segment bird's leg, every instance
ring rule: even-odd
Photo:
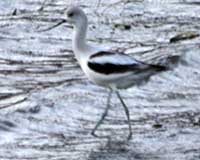
[[[116,91],[117,96],[120,100],[120,101],[122,104],[124,108],[127,118],[129,127],[129,131],[128,140],[132,137],[132,130],[130,120],[130,116],[128,108],[124,102],[118,91]]]
[[[110,107],[110,101],[112,93],[112,90],[110,90],[108,95],[107,102],[105,110],[100,119],[94,128],[91,133],[92,135],[97,137],[97,134],[96,136],[95,132],[99,126],[100,126],[107,114]]]

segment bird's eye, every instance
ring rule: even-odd
[[[73,17],[74,15],[74,13],[72,12],[68,14],[68,17]]]

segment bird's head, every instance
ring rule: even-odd
[[[84,12],[83,11],[83,10],[76,6],[74,6],[69,8],[68,8],[66,13],[67,17],[67,21],[73,25],[77,26],[78,25],[85,23],[87,23],[87,18]]]

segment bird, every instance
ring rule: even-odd
[[[91,133],[93,136],[98,137],[96,131],[106,117],[111,105],[110,104],[111,98],[114,93],[117,97],[122,105],[125,112],[128,124],[129,133],[128,134],[127,139],[131,139],[132,135],[132,129],[130,115],[129,110],[120,93],[120,89],[126,89],[133,86],[139,86],[144,84],[149,81],[151,76],[161,72],[169,70],[169,68],[165,66],[160,65],[148,64],[144,62],[137,60],[131,56],[127,54],[117,51],[110,49],[105,49],[99,46],[94,46],[88,43],[86,39],[88,24],[88,19],[84,11],[78,6],[69,6],[66,12],[66,21],[73,26],[72,45],[72,49],[79,64],[88,79],[94,83],[98,85],[109,89],[107,100],[106,107],[101,117],[93,129]]]

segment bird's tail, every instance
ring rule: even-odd
[[[166,60],[167,65],[168,63],[167,68],[168,70],[172,70],[177,67],[180,63],[180,61],[181,61],[183,56],[179,55],[174,55],[170,57],[169,56]]]
[[[180,62],[182,58],[182,56],[180,55],[175,55],[168,57],[158,64],[154,65],[151,66],[158,72],[166,71],[168,70],[172,70],[177,67]]]

